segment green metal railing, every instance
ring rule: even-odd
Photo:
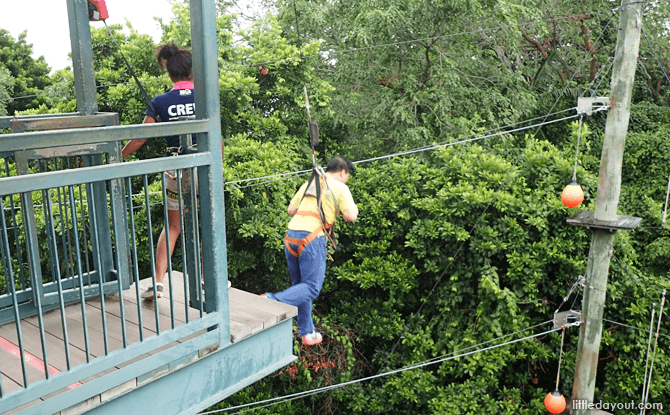
[[[130,377],[147,377],[174,361],[175,356],[157,351],[178,341],[181,356],[209,348],[220,349],[230,343],[223,196],[215,10],[214,0],[191,0],[192,44],[196,101],[196,120],[144,125],[119,126],[109,122],[93,125],[90,118],[110,116],[98,113],[91,65],[86,57],[90,44],[85,0],[68,0],[79,113],[0,119],[0,128],[12,127],[17,133],[0,135],[0,315],[0,326],[11,327],[12,339],[4,339],[16,347],[21,371],[20,388],[5,391],[0,373],[0,413],[15,409],[119,366],[133,365],[121,375],[105,374],[107,381],[86,383],[70,391],[83,399],[119,385]],[[189,178],[192,189],[198,188],[198,197],[180,187],[178,192],[183,195],[182,248],[171,257],[182,264],[182,275],[175,273],[171,261],[165,287],[184,286],[183,300],[178,301],[167,291],[169,323],[161,322],[158,305],[149,313],[138,298],[141,284],[155,281],[155,231],[167,221],[167,209],[157,214],[152,207],[151,182],[156,181],[165,189],[163,171],[174,170]],[[122,140],[198,134],[198,147],[183,155],[124,163],[119,159]],[[30,377],[31,365],[25,335],[29,324],[38,328],[44,378],[35,381]],[[66,365],[55,372],[49,362],[54,343],[46,329],[55,312],[62,331],[57,336],[65,356]],[[75,364],[72,327],[68,326],[73,303],[82,323],[76,335],[86,360]],[[108,311],[112,306],[120,324],[122,347],[114,348],[110,343]],[[29,131],[44,123],[84,127],[42,131]],[[105,353],[92,353],[100,340]],[[136,303],[124,303],[124,296],[136,297]],[[166,202],[165,190],[155,203]],[[149,333],[143,327],[149,323],[155,328]],[[25,126],[22,131],[12,122]],[[58,403],[65,410],[66,401]],[[150,353],[152,358],[140,359]],[[148,258],[139,255],[148,252]]]

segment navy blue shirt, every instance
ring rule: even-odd
[[[195,116],[195,100],[193,86],[191,82],[181,81],[176,83],[173,89],[166,93],[157,96],[151,100],[157,112],[155,112],[148,105],[144,114],[156,119],[156,113],[160,116],[162,122],[175,121],[182,117]],[[170,136],[165,138],[168,147],[180,147],[179,136]],[[192,142],[197,143],[194,135]]]

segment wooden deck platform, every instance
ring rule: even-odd
[[[231,342],[235,343],[273,325],[297,315],[297,308],[261,297],[235,288],[229,288],[229,305]],[[143,300],[139,301],[142,323],[141,327],[138,312],[138,300],[134,284],[123,292],[127,345],[141,341],[141,334],[145,339],[157,334],[157,325],[162,332],[172,328],[172,312],[170,304],[169,285],[166,277],[163,297],[158,300],[158,325],[155,310],[156,302]],[[4,395],[23,386],[23,380],[17,331],[15,323],[0,326],[0,368]],[[27,374],[29,384],[45,379],[43,351],[38,318],[34,316],[20,320],[27,363]],[[55,374],[68,369],[60,309],[44,313],[44,326],[49,372]],[[66,320],[71,368],[86,362],[86,351],[82,310],[80,303],[65,307]],[[103,333],[102,303],[99,296],[85,301],[85,312],[88,330],[90,359],[105,355],[105,337]],[[104,305],[107,330],[108,353],[123,347],[123,337],[120,302],[118,294],[105,297]],[[200,310],[185,306],[183,278],[181,273],[173,271],[174,325],[178,326],[186,322],[186,311],[191,320],[200,318]],[[175,342],[136,359],[137,361],[179,344]],[[137,382],[111,393],[120,394],[141,384],[138,378]],[[68,387],[71,389],[114,370],[104,372]],[[150,280],[140,281],[141,291],[150,284]],[[67,389],[42,398],[43,401]],[[61,411],[62,414],[78,413],[78,411]]]

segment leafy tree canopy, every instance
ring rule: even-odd
[[[32,45],[26,42],[27,30],[20,34],[16,41],[6,29],[0,29],[0,68],[6,68],[14,79],[12,85],[6,84],[6,88],[12,98],[17,97],[28,97],[6,102],[6,109],[8,114],[12,115],[17,111],[36,107],[46,102],[41,92],[52,83],[48,76],[50,69],[42,56],[36,60],[32,56]]]

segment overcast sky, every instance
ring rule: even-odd
[[[53,71],[72,65],[67,57],[71,50],[66,0],[43,0],[15,1],[3,0],[4,4],[0,13],[0,28],[8,30],[16,40],[20,33],[27,29],[27,36],[26,41],[33,46],[34,57],[43,56]],[[169,20],[172,6],[168,0],[106,0],[109,17],[106,24],[125,24],[125,18],[131,23],[134,29],[141,33],[151,35],[157,43],[161,35],[158,23],[153,20],[154,16]],[[104,27],[103,22],[91,22],[91,27]]]

